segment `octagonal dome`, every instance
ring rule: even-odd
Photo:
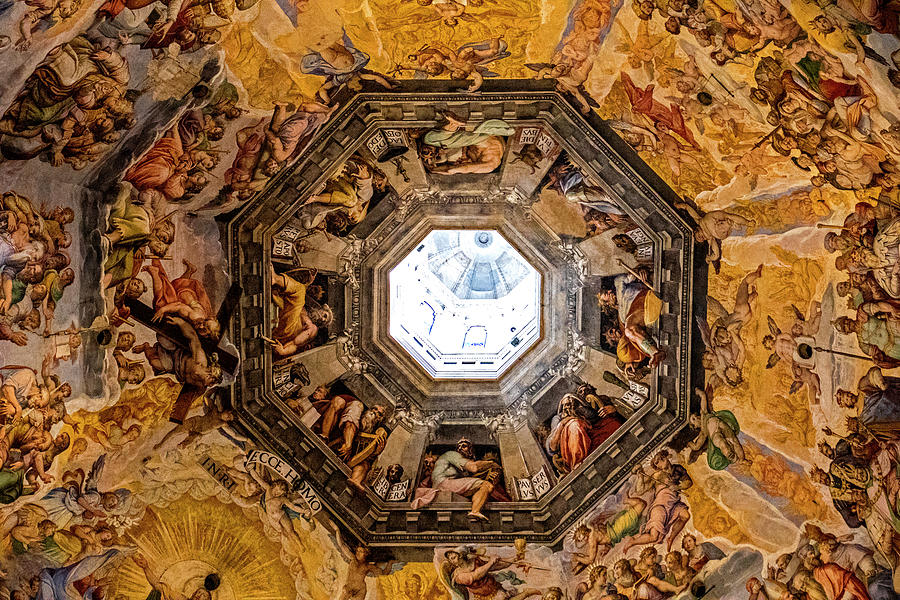
[[[499,232],[487,230],[433,230],[389,273],[390,335],[434,378],[492,379],[498,377],[517,359],[530,349],[540,337],[541,276]]]
[[[280,452],[335,516],[368,545],[417,547],[431,543],[510,543],[516,538],[551,544],[623,482],[633,467],[665,443],[684,443],[688,415],[699,407],[688,390],[702,386],[701,347],[691,328],[697,317],[705,318],[706,264],[696,250],[690,228],[673,207],[679,200],[600,120],[586,121],[554,90],[532,81],[526,89],[472,95],[445,89],[363,92],[351,99],[292,165],[231,218],[227,228],[230,263],[243,291],[231,331],[242,356],[231,399],[242,424],[257,443]],[[441,489],[426,503],[415,502],[415,491],[429,484],[429,459],[451,450],[465,436],[478,457],[496,461],[503,473],[496,486],[507,496],[489,500],[477,522],[468,517],[472,500]],[[644,277],[660,302],[660,316],[644,332],[665,354],[656,366],[644,354],[630,356],[636,368],[625,373],[614,338],[623,331],[621,315],[598,300],[629,277]],[[429,132],[443,129],[448,111],[466,122],[465,140],[488,119],[502,119],[507,126],[489,142],[504,149],[494,170],[451,174],[427,160]],[[323,399],[382,414],[386,440],[365,479],[337,449],[341,433],[323,411]],[[565,461],[546,438],[561,421],[561,398],[574,395],[612,407],[616,414],[586,408],[581,417],[600,439],[580,461]],[[498,354],[504,362],[494,376],[434,375],[414,358],[410,343],[445,354],[506,350],[517,339],[520,356]],[[508,326],[498,318],[520,302],[538,312]],[[357,201],[351,211],[333,191],[350,190]],[[440,310],[456,316],[456,329],[438,324]],[[466,324],[466,318],[486,321],[480,338]],[[391,328],[400,322],[408,326],[407,345]],[[487,315],[460,311],[466,305],[485,307]],[[402,474],[394,485],[385,478],[387,472]]]

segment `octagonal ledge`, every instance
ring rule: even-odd
[[[465,522],[464,507],[435,505],[424,511],[410,511],[408,504],[388,505],[370,493],[363,496],[351,494],[346,485],[347,468],[321,447],[307,440],[302,426],[285,414],[281,400],[264,392],[272,368],[259,336],[266,317],[264,234],[259,220],[242,231],[241,242],[230,246],[233,269],[247,292],[234,333],[242,339],[242,354],[245,361],[236,405],[245,404],[248,414],[241,415],[260,443],[289,456],[292,463],[309,478],[314,488],[334,501],[328,505],[344,523],[368,530],[360,534],[376,544],[413,543],[429,540],[449,541],[446,536],[476,535],[492,540],[515,531],[530,531],[544,542],[553,541],[555,532],[616,486],[629,468],[682,426],[688,410],[684,391],[703,379],[697,379],[698,352],[690,343],[692,324],[689,316],[692,297],[705,292],[705,276],[700,290],[689,277],[698,271],[692,244],[681,245],[688,228],[667,205],[674,199],[650,190],[651,202],[634,210],[636,218],[659,233],[660,253],[656,256],[654,282],[662,296],[671,300],[659,323],[660,344],[679,345],[659,369],[656,399],[631,417],[628,428],[605,448],[600,448],[594,460],[571,474],[538,503],[538,517],[529,517],[535,503],[489,505],[490,522],[479,526]],[[339,161],[364,140],[345,135],[348,130],[364,134],[377,124],[371,110],[338,138],[346,145],[340,154],[332,149],[300,158],[293,173],[277,177],[278,202],[266,205],[265,198],[256,200],[257,216],[274,223],[285,217],[295,205],[283,200],[291,195],[298,202],[303,194],[330,175],[328,160]],[[622,162],[591,147],[590,158],[576,157],[573,161],[602,178],[606,187],[622,197],[653,178],[634,167],[625,147]],[[380,115],[405,121],[411,116],[433,125],[434,109],[417,105],[391,113],[384,109]],[[551,94],[545,101],[547,109],[528,117],[555,115],[559,119],[578,118],[563,101]],[[470,120],[510,114],[489,106],[485,113],[471,99],[457,102],[473,108],[465,113]],[[585,148],[582,138],[561,142],[568,149]],[[601,140],[608,150],[621,143],[615,137]],[[293,176],[304,180],[297,185],[287,185]],[[637,181],[625,172],[638,173]],[[477,104],[493,101],[479,98]],[[661,195],[666,203],[658,204]]]

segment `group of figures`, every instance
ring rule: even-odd
[[[900,596],[900,449],[897,445],[899,340],[900,28],[896,3],[864,0],[543,0],[384,0],[320,2],[316,0],[0,0],[0,598],[15,600],[309,598],[656,600],[669,597],[731,597],[758,600],[888,600]],[[694,391],[687,442],[652,453],[554,548],[535,545],[436,547],[432,560],[401,563],[385,551],[358,545],[285,474],[254,461],[253,444],[232,426],[236,415],[220,388],[229,385],[240,361],[226,334],[241,291],[230,283],[216,217],[242,208],[299,158],[354,91],[392,89],[443,78],[474,99],[507,77],[549,81],[579,112],[599,114],[684,201],[677,207],[711,266],[707,315],[697,323],[706,385]],[[553,480],[578,479],[588,462],[607,451],[633,411],[621,397],[647,383],[671,350],[657,333],[660,300],[654,291],[653,257],[635,219],[564,152],[531,141],[489,106],[491,119],[444,112],[433,127],[404,131],[411,151],[390,161],[362,152],[319,166],[332,174],[291,216],[290,253],[260,259],[271,297],[264,342],[276,369],[286,369],[296,387],[283,398],[360,494],[370,494],[382,478],[418,511],[444,501],[464,503],[474,527],[517,493],[500,447],[469,434],[429,445],[411,465],[382,463],[399,417],[369,389],[324,367],[322,358],[343,334],[344,272],[309,265],[320,247],[349,243],[355,229],[387,214],[395,185],[420,176],[436,182],[500,176],[511,166],[540,180],[532,211],[591,256],[613,256],[584,299],[592,316],[588,356],[597,380],[566,380],[530,426]]]

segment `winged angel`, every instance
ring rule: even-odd
[[[470,23],[480,23],[489,18],[509,18],[521,16],[521,13],[509,8],[492,8],[483,10],[478,15],[470,13],[468,8],[481,8],[486,0],[401,0],[402,4],[414,3],[419,6],[405,19],[397,20],[392,24],[396,27],[408,24],[425,25],[431,23],[438,22],[449,27],[456,27],[461,20]],[[494,4],[501,4],[495,0]]]
[[[480,90],[485,78],[499,77],[499,74],[491,70],[488,66],[511,55],[506,42],[501,36],[487,40],[464,44],[455,50],[437,42],[424,45],[406,58],[409,62],[399,64],[392,70],[392,74],[407,71],[413,71],[414,77],[418,79],[446,75],[455,80],[472,80],[466,91],[474,93]]]
[[[50,490],[40,501],[58,527],[63,527],[73,519],[84,521],[105,520],[112,525],[127,518],[132,508],[132,492],[124,488],[104,492],[99,490],[99,481],[102,475],[106,460],[105,454],[97,458],[86,476],[82,469],[64,472],[61,486]]]
[[[476,549],[470,546],[461,546],[444,552],[438,571],[441,580],[450,593],[452,600],[522,600],[534,596],[539,596],[541,592],[535,589],[527,589],[520,591],[514,587],[524,583],[508,568],[518,563],[494,556],[486,557],[484,549]]]
[[[795,305],[791,304],[795,319],[790,332],[783,332],[771,316],[767,316],[768,327],[770,331],[763,339],[764,348],[772,351],[765,368],[770,369],[783,359],[788,366],[789,364],[793,380],[788,393],[794,393],[806,385],[812,393],[812,403],[818,404],[820,399],[820,381],[818,375],[812,371],[814,365],[810,348],[815,345],[815,337],[818,333],[822,314],[821,303],[812,300],[809,307],[809,314],[805,316]]]
[[[655,77],[656,71],[661,69],[667,72],[669,67],[675,67],[679,66],[678,60],[674,55],[676,39],[666,33],[650,34],[650,21],[641,20],[633,40],[624,24],[619,21],[614,21],[620,30],[620,39],[613,49],[617,52],[628,56],[629,65],[635,70],[643,70],[651,80]]]
[[[716,298],[708,297],[708,311],[713,320],[710,326],[707,320],[697,318],[702,339],[707,349],[703,356],[703,364],[705,369],[712,372],[709,378],[710,385],[715,388],[725,383],[733,387],[740,385],[743,380],[743,368],[746,357],[745,345],[740,335],[742,329],[752,316],[752,306],[757,299],[756,283],[762,272],[763,265],[759,265],[757,269],[744,277],[737,290],[733,309],[730,313]]]

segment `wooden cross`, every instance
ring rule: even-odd
[[[221,338],[228,326],[238,304],[242,291],[238,284],[233,283],[228,290],[216,316],[220,326],[219,336],[215,339],[200,338],[203,349],[207,355],[217,354],[219,367],[233,376],[239,363],[239,357],[220,347]],[[167,338],[184,350],[189,350],[181,331],[175,326],[165,321],[154,322],[155,310],[136,299],[125,298],[125,304],[130,310],[131,317],[137,322]],[[184,420],[194,401],[205,393],[206,389],[182,382],[182,388],[173,405],[169,420],[180,425]]]

